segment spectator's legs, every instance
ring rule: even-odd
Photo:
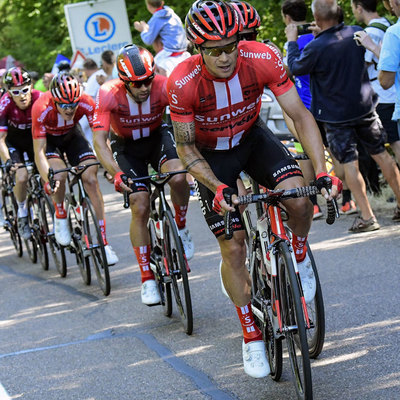
[[[383,174],[386,180],[389,184],[393,191],[397,200],[397,204],[400,208],[400,174],[397,165],[387,151],[377,154],[371,156],[376,162],[380,167]]]

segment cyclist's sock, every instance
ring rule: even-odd
[[[305,237],[300,237],[294,234],[293,233],[292,244],[295,253],[295,257],[297,262],[301,262],[305,259],[307,250],[306,242],[307,240],[307,236]]]
[[[108,244],[108,242],[106,236],[106,221],[104,219],[97,221],[99,222],[99,226],[104,245],[107,246]]]
[[[22,202],[18,202],[18,206],[17,217],[20,218],[28,216],[27,202],[26,199]]]
[[[175,214],[175,220],[179,230],[185,228],[186,224],[186,217],[188,206],[186,205],[182,206],[174,204]]]
[[[148,280],[154,280],[154,275],[150,268],[150,252],[151,250],[150,245],[144,245],[146,246],[142,246],[134,247],[134,251],[140,268],[141,274],[141,279],[142,283]]]
[[[342,194],[342,205],[343,205],[348,202],[350,202],[351,198],[351,191],[348,189],[343,189]]]
[[[249,304],[242,307],[235,306],[240,320],[243,332],[244,342],[247,343],[251,341],[262,340],[262,334],[259,328],[256,326],[251,308],[251,301]]]
[[[62,203],[58,203],[54,202],[56,218],[63,219],[67,218],[67,214],[65,208],[64,210],[63,201]]]

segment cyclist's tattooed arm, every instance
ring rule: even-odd
[[[195,126],[193,122],[187,123],[177,122],[173,121],[174,132],[178,155],[182,162],[184,167],[188,170],[189,173],[215,193],[218,186],[222,184],[216,177],[206,160],[201,155],[195,144]]]

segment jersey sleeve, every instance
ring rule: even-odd
[[[46,138],[46,133],[45,122],[46,114],[42,108],[41,103],[40,101],[37,101],[33,104],[32,109],[32,133],[33,139],[39,139]]]
[[[80,107],[81,105],[83,109],[83,115],[86,115],[90,127],[93,128],[93,120],[95,108],[95,102],[90,95],[84,93],[84,97],[81,101]]]
[[[268,86],[274,94],[277,97],[285,93],[294,86],[293,82],[290,80],[285,68],[283,60],[279,52],[274,46],[270,45],[265,45],[266,49],[266,56],[271,66],[270,68],[265,68],[265,66],[261,68],[262,76],[264,75],[265,80],[264,84]]]
[[[110,131],[110,117],[111,111],[113,107],[112,97],[110,93],[104,87],[100,87],[96,97],[95,109],[93,119],[93,131]]]
[[[8,95],[4,95],[1,99],[0,104],[0,132],[7,132],[8,130],[8,108],[11,102],[11,100],[9,96]]]

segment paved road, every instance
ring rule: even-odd
[[[194,334],[190,337],[183,333],[177,314],[170,318],[164,317],[160,307],[147,307],[140,304],[140,274],[128,239],[129,212],[122,208],[122,198],[101,178],[107,204],[109,240],[120,256],[120,263],[112,268],[112,292],[106,299],[95,282],[90,286],[84,286],[73,258],[69,258],[68,276],[64,279],[59,277],[53,266],[48,272],[29,262],[25,253],[22,259],[17,258],[6,233],[0,235],[0,399],[49,400],[88,400],[241,399],[294,399],[295,395],[286,358],[282,382],[276,383],[269,378],[258,380],[247,377],[242,370],[240,329],[234,308],[220,290],[217,269],[219,258],[216,243],[202,219],[198,203],[194,200],[190,203],[189,225],[195,240],[197,251],[191,263],[192,272],[190,278],[194,310]],[[314,399],[400,399],[400,364],[399,225],[393,225],[383,211],[378,216],[383,226],[379,232],[351,236],[346,233],[353,217],[343,217],[330,228],[322,220],[314,223],[310,237],[314,254],[318,264],[325,299],[327,322],[326,344],[320,358],[312,362]]]

